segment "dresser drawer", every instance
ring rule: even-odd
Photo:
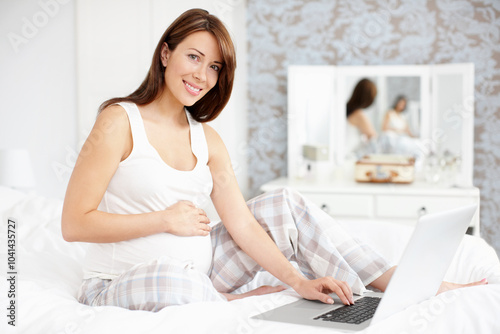
[[[345,194],[329,194],[313,193],[301,192],[304,196],[313,202],[329,214],[335,217],[345,216],[352,217],[373,217],[374,213],[374,202],[373,204],[374,197],[369,195]]]
[[[434,213],[454,208],[465,205],[476,203],[476,199],[472,197],[449,197],[427,196],[400,196],[378,195],[375,200],[376,202],[376,214],[378,218],[404,218],[413,219],[417,218],[421,215],[428,213]]]

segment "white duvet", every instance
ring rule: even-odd
[[[78,303],[75,297],[82,278],[81,264],[85,250],[84,244],[66,242],[61,238],[60,225],[61,201],[26,195],[0,187],[0,208],[1,222],[0,239],[1,251],[0,294],[2,298],[0,333],[215,333],[336,333],[333,330],[250,319],[253,315],[299,299],[295,292],[288,290],[275,294],[248,298],[231,302],[210,302],[168,307],[159,312],[131,311],[115,307],[89,307]],[[457,282],[467,282],[488,278],[489,285],[456,290],[445,293],[407,309],[364,331],[366,333],[500,333],[500,263],[494,250],[480,238],[465,236],[445,279]],[[346,225],[396,264],[411,232],[411,228],[392,224],[374,224],[370,222],[359,222]],[[16,291],[17,296],[16,327],[8,325],[7,292],[9,288],[7,279],[6,256],[7,220],[11,216],[17,223],[17,264],[18,273]],[[276,282],[268,274],[263,274],[247,288]]]

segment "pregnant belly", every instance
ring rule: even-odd
[[[199,236],[189,237],[181,237],[166,233],[162,233],[122,242],[116,243],[114,248],[114,270],[121,271],[127,270],[138,263],[142,263],[165,256],[171,257],[181,261],[185,261],[192,262],[194,268],[204,273],[208,273],[212,260],[212,249],[210,236],[203,237]]]

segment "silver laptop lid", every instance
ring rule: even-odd
[[[408,307],[431,297],[436,294],[458,247],[477,209],[477,204],[474,204],[434,214],[429,214],[421,217],[408,243],[398,266],[388,286],[372,320],[372,324],[388,317]]]

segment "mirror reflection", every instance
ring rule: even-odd
[[[417,76],[388,76],[382,75],[367,77],[357,75],[345,77],[346,96],[340,96],[341,101],[345,101],[346,111],[346,157],[351,158],[357,158],[370,153],[379,153],[419,155],[419,149],[421,109],[421,78]]]
[[[320,179],[336,178],[343,174],[347,175],[358,159],[370,153],[412,156],[415,160],[415,167],[419,177],[431,183],[443,183],[455,185],[471,185],[473,172],[474,115],[474,64],[435,64],[431,65],[344,66],[291,65],[288,70],[288,176],[301,178],[305,174],[312,175],[315,169]],[[360,93],[350,103],[359,82],[364,82],[359,89]]]

